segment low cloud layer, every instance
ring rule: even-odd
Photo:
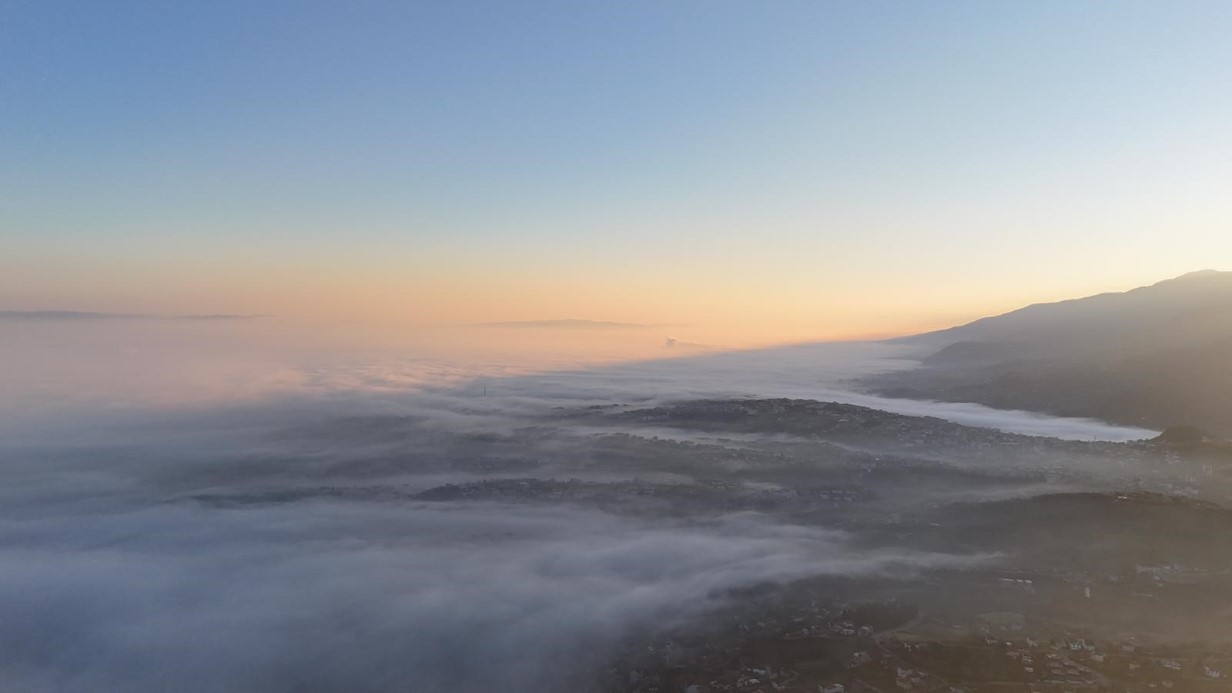
[[[188,501],[103,513],[55,515],[6,521],[0,559],[0,676],[9,690],[281,690],[418,691],[568,690],[624,636],[652,630],[715,607],[729,588],[822,575],[900,575],[919,569],[969,565],[981,559],[901,552],[851,550],[840,533],[783,525],[755,515],[726,516],[703,524],[646,523],[578,509],[412,504],[298,503],[238,509],[209,508]]]
[[[27,691],[304,690],[573,691],[628,638],[692,621],[721,606],[732,588],[826,576],[912,577],[923,571],[981,566],[994,558],[871,546],[847,534],[769,514],[718,512],[655,517],[567,503],[419,500],[414,490],[478,474],[491,459],[522,455],[536,458],[504,475],[564,478],[593,463],[586,445],[595,432],[554,423],[558,411],[594,404],[636,404],[728,394],[835,399],[911,413],[965,417],[988,426],[1035,420],[1032,415],[925,403],[897,403],[841,390],[842,381],[879,368],[904,367],[885,345],[811,345],[778,350],[563,368],[407,350],[394,356],[366,351],[290,349],[286,338],[259,349],[214,334],[204,325],[132,342],[112,331],[67,340],[64,329],[18,333],[9,372],[26,397],[11,396],[3,405],[26,416],[0,447],[0,688]],[[588,466],[579,476],[637,479],[640,468]],[[645,478],[692,484],[687,471],[647,467]],[[281,493],[319,487],[344,488],[346,495]],[[1040,418],[1040,433],[1076,424]],[[384,496],[351,491],[382,485]],[[1082,421],[1076,435],[1103,425]],[[243,503],[214,502],[243,495]]]
[[[42,310],[22,311],[0,310],[0,321],[79,321],[102,320],[246,320],[270,317],[266,315],[248,314],[224,314],[220,313],[164,315],[62,310]]]

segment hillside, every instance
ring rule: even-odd
[[[1232,302],[1232,273],[1206,270],[1124,292],[1032,306],[949,329],[896,340],[920,348],[921,368],[879,376],[866,381],[875,391],[895,396],[978,402],[1001,408],[1028,409],[1063,415],[1094,417],[1121,423],[1161,428],[1179,424],[1192,424],[1225,436],[1232,434]]]

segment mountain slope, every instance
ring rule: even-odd
[[[1028,307],[953,328],[897,340],[920,348],[921,368],[875,377],[867,383],[881,393],[906,397],[978,402],[998,407],[1029,409],[1064,415],[1096,417],[1116,422],[1162,428],[1177,424],[1193,424],[1224,435],[1232,434],[1232,273],[1207,270],[1127,291]]]

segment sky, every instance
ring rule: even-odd
[[[1225,2],[750,2],[744,1],[562,2],[80,2],[0,0],[0,310],[88,310],[147,313],[259,313],[294,319],[406,326],[565,318],[665,324],[731,345],[909,333],[957,323],[1035,302],[1131,288],[1206,267],[1232,269],[1232,4]]]

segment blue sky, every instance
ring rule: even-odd
[[[431,294],[440,310],[398,313],[411,319],[579,317],[671,321],[712,318],[706,295],[799,324],[842,313],[836,303],[875,284],[887,324],[924,309],[894,298],[910,287],[938,318],[1026,299],[1141,283],[1225,260],[1232,251],[1227,190],[1232,176],[1232,6],[1227,3],[1067,2],[709,2],[0,2],[0,206],[10,281],[0,280],[0,301],[11,307],[159,307],[159,301],[230,311],[237,279],[262,311],[295,312],[306,287],[354,287],[355,312],[379,314],[402,292]],[[554,293],[593,299],[552,303]]]

